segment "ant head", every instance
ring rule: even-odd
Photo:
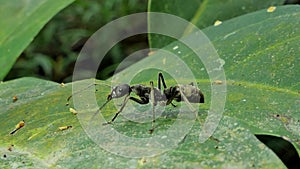
[[[110,100],[114,98],[118,98],[122,97],[127,94],[130,94],[131,90],[130,86],[127,84],[122,84],[114,87],[113,88],[110,95],[108,95],[107,100]]]

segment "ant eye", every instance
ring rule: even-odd
[[[121,88],[120,87],[119,92],[122,92],[123,89]]]

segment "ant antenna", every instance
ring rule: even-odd
[[[107,99],[107,101],[99,108],[97,110],[92,117],[91,120],[94,119],[94,118],[102,109],[103,108],[105,107],[107,103],[110,103],[108,102],[112,99]],[[109,98],[109,97],[108,96],[108,98]]]
[[[75,92],[68,97],[67,100],[66,106],[70,105],[69,104],[70,99],[75,95],[83,91],[84,90],[85,90],[93,86],[99,85],[102,84],[106,86],[111,87],[111,86],[104,83],[93,83],[95,84],[91,84],[80,90]]]

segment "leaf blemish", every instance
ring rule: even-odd
[[[214,23],[214,26],[218,26],[222,24],[222,21],[218,20],[217,19]]]
[[[15,128],[11,133],[10,131],[11,136],[13,134],[20,129],[25,126],[25,121],[24,120],[20,121],[16,126]]]
[[[229,38],[228,37],[233,35],[237,33],[236,32],[232,32],[230,33],[226,35],[225,35],[223,39]]]
[[[273,12],[277,9],[276,8],[275,6],[271,6],[267,9],[267,12],[271,13],[269,12]]]
[[[224,84],[223,83],[223,81],[219,80],[215,80],[213,83],[213,84],[218,85]]]
[[[162,61],[164,66],[166,63],[166,58],[165,57]]]
[[[75,109],[71,108],[69,108],[69,110],[72,114],[76,115],[77,113],[77,111]]]
[[[8,151],[11,151],[9,152],[13,151],[14,144],[12,144],[8,147]]]
[[[66,130],[73,127],[69,125],[70,126],[65,126],[59,127],[59,130],[64,131],[62,130]]]
[[[13,96],[13,102],[15,102],[19,99],[18,98],[17,96]]]

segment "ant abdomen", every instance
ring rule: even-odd
[[[189,102],[194,103],[204,103],[204,96],[203,94],[196,86],[192,85],[179,85],[178,88],[178,90],[180,86],[181,93],[182,92]],[[177,97],[176,96],[176,101],[182,101],[182,97],[181,95]]]

